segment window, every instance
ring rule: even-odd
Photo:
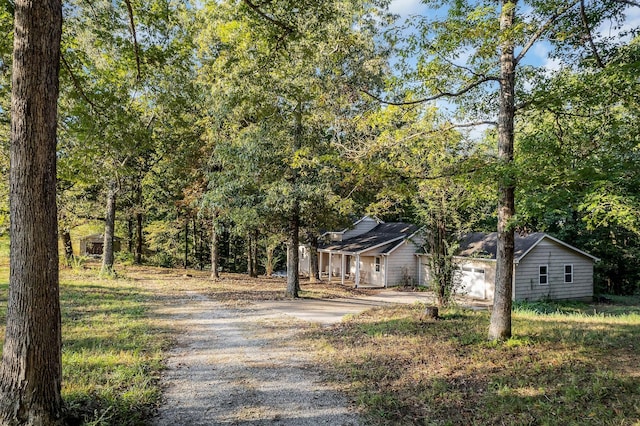
[[[571,264],[568,264],[564,265],[564,283],[573,283],[573,265]]]
[[[548,265],[539,265],[539,284],[542,285],[547,285],[548,283]]]
[[[374,264],[374,268],[375,272],[380,272],[381,262],[380,257],[375,257]]]

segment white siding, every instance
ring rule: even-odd
[[[402,242],[400,246],[395,248],[388,256],[387,265],[387,286],[396,286],[408,284],[407,278],[411,280],[413,284],[417,284],[418,276],[417,263],[415,255],[417,248],[413,242],[407,240]]]
[[[542,241],[515,266],[515,279],[514,300],[569,299],[579,299],[590,300],[593,295],[593,261],[588,258],[547,239]],[[548,285],[539,285],[539,265],[548,265]],[[564,283],[564,266],[569,264],[573,265],[573,283]]]
[[[384,286],[384,259],[381,258],[380,272],[376,272],[374,264],[375,256],[364,255],[360,255],[360,286]]]
[[[419,279],[418,285],[427,287],[428,289],[430,286],[430,278],[429,255],[424,254],[420,254],[418,257]]]
[[[310,246],[306,245],[300,245],[299,248],[299,274],[305,277],[309,277],[310,265]]]
[[[353,226],[354,227],[345,231],[342,235],[342,240],[346,240],[363,234],[370,231],[378,225],[378,223],[376,220],[369,217],[365,217]]]

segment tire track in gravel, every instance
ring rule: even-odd
[[[258,310],[230,308],[197,292],[188,292],[176,299],[174,304],[159,309],[158,314],[169,318],[174,328],[180,330],[175,347],[170,352],[163,378],[164,399],[153,424],[157,426],[182,425],[331,425],[344,426],[362,424],[361,418],[349,408],[349,401],[329,385],[323,382],[319,372],[312,367],[311,353],[295,343],[295,337],[301,328],[297,320]]]

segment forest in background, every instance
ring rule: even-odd
[[[284,266],[285,244],[296,234],[307,243],[324,230],[344,227],[365,212],[386,220],[405,220],[440,231],[453,251],[458,234],[468,231],[495,231],[498,181],[515,182],[516,215],[510,225],[518,232],[545,231],[602,259],[596,266],[596,282],[601,292],[624,294],[636,293],[640,284],[640,226],[638,193],[640,189],[639,95],[640,39],[626,17],[634,2],[531,2],[510,34],[526,54],[527,40],[547,43],[558,69],[522,62],[517,67],[514,163],[506,165],[498,161],[496,124],[499,99],[495,85],[498,46],[504,37],[495,7],[481,2],[453,2],[437,14],[401,19],[388,13],[385,1],[175,2],[165,0],[112,2],[75,0],[64,3],[58,142],[58,206],[60,239],[107,231],[119,236],[130,261],[169,266],[211,266],[211,246],[220,249],[220,268],[254,275]],[[12,2],[3,2],[0,11],[0,79],[0,116],[1,168],[4,181],[8,180]],[[8,228],[8,185],[1,186],[2,229]]]

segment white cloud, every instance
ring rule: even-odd
[[[625,18],[621,28],[616,28],[609,22],[605,22],[598,27],[595,31],[596,36],[597,34],[607,37],[620,37],[622,33],[634,29],[640,28],[640,7],[629,6],[625,12]],[[627,36],[620,41],[629,42],[629,37]]]
[[[393,0],[389,7],[390,12],[400,15],[404,17],[411,15],[419,14],[425,7],[420,0]]]
[[[530,52],[531,56],[532,56],[528,62],[529,63],[536,66],[541,66],[547,70],[547,72],[552,72],[561,69],[562,63],[558,59],[550,58],[550,47],[548,43],[544,42],[537,42],[534,46]]]

